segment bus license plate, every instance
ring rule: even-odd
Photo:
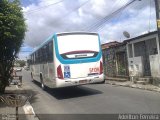
[[[87,83],[87,80],[80,80],[79,83],[83,84]]]

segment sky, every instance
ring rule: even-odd
[[[21,0],[21,5],[23,9],[24,16],[26,20],[27,30],[24,41],[23,45],[19,54],[19,59],[27,59],[29,54],[38,46],[43,42],[51,35],[54,33],[60,32],[83,31],[92,32],[96,32],[100,34],[101,44],[113,41],[117,41],[121,42],[126,39],[123,34],[124,31],[127,31],[131,37],[135,37],[149,32],[157,30],[156,24],[155,5],[154,0],[137,0],[131,4],[127,7],[116,14],[113,14],[114,12],[133,0]]]

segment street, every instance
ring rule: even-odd
[[[29,90],[33,92],[34,95],[31,101],[30,101],[36,114],[100,114],[129,113],[159,113],[160,109],[160,94],[155,92],[136,89],[124,87],[110,85],[108,84],[101,84],[87,85],[69,88],[55,89],[51,89],[47,88],[45,92],[40,88],[40,84],[36,82],[31,81],[30,75],[29,71],[22,70],[23,79],[23,83],[25,87]]]
[[[0,43],[0,114],[0,120],[22,120],[112,120],[160,120],[160,0],[94,0],[49,0],[0,0],[0,34],[1,38]],[[40,82],[32,79],[39,78]]]

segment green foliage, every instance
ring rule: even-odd
[[[0,0],[0,93],[4,92],[5,88],[8,84],[11,77],[12,70],[13,64],[17,54],[19,51],[24,38],[26,29],[25,20],[23,16],[22,7],[21,9],[20,4],[18,0],[14,0],[13,2],[9,2],[8,0]]]
[[[17,60],[14,62],[20,66],[18,67],[24,67],[26,63],[24,60]]]

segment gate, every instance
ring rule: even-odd
[[[143,72],[143,75],[146,76],[151,76],[150,62],[149,57],[149,50],[147,46],[146,41],[142,41],[134,44],[135,48],[135,57],[140,56],[142,56]]]

